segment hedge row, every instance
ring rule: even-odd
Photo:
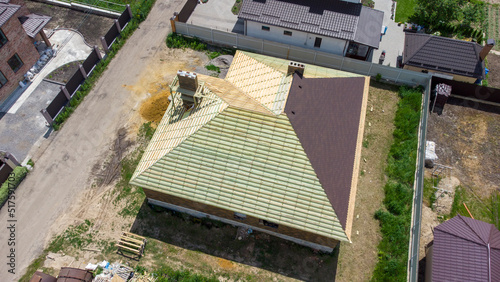
[[[372,279],[374,281],[406,281],[407,273],[409,234],[411,223],[413,188],[418,142],[418,133],[422,96],[422,88],[413,89],[405,87],[401,87],[399,92],[400,100],[394,121],[395,129],[393,134],[394,140],[388,156],[388,164],[386,173],[389,179],[384,188],[385,196],[383,203],[385,207],[375,212],[375,218],[380,221],[382,239],[378,246],[378,261]]]
[[[8,198],[9,194],[9,190],[14,191],[25,177],[28,172],[27,168],[19,166],[13,170],[9,176],[9,178],[1,185],[0,190],[0,208],[4,205]]]

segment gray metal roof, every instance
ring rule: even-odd
[[[42,15],[32,14],[30,14],[23,17],[23,21],[22,25],[24,29],[29,37],[33,38],[44,28],[46,24],[50,21],[51,17]]]
[[[479,54],[483,46],[476,43],[443,37],[424,34],[410,33],[405,33],[405,47],[403,55],[403,64],[422,68],[437,71],[477,78],[484,78],[484,64],[480,59]]]
[[[434,232],[434,236],[432,266],[432,281],[500,281],[500,231],[497,230],[494,225],[470,218],[459,215],[435,227]]]
[[[21,6],[12,4],[8,4],[0,3],[0,27],[4,24],[18,11]]]
[[[347,40],[353,41],[373,47],[378,48],[380,39],[380,31],[382,26],[383,12],[364,7],[359,3],[352,3],[339,0],[326,1],[316,0],[305,1],[295,0],[279,1],[281,0],[244,0],[238,16],[239,18],[306,32]]]

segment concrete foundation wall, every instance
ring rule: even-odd
[[[189,209],[182,212],[190,212],[190,214],[196,217],[209,217],[215,219],[234,225],[245,226],[279,237],[292,241],[299,244],[327,251],[330,251],[337,246],[338,242],[337,240],[286,226],[281,224],[276,228],[266,226],[259,218],[246,215],[246,218],[242,220],[235,218],[235,211],[227,210],[204,204],[173,196],[159,192],[147,189],[143,189],[149,201],[157,204],[161,206],[160,202],[164,203],[164,206],[171,208],[167,204],[174,205],[174,207]]]

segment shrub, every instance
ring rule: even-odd
[[[1,185],[0,190],[0,208],[5,203],[9,195],[9,190],[10,190],[14,191],[19,185],[25,177],[28,172],[27,168],[19,166],[13,170],[9,176],[9,178]]]

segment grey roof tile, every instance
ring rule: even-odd
[[[19,5],[9,4],[0,3],[0,27],[4,24],[18,11],[20,7]]]
[[[482,46],[476,43],[453,39],[444,37],[413,33],[405,33],[405,47],[403,55],[403,64],[437,71],[477,78],[484,78],[484,63],[480,60],[479,53],[481,50]]]
[[[352,3],[339,0],[326,1],[316,0],[305,1],[295,0],[244,0],[238,17],[242,19],[251,20],[263,23],[317,34],[341,39],[350,40],[363,44],[378,48],[380,39],[380,31],[382,26],[383,12],[365,7],[360,4]]]

